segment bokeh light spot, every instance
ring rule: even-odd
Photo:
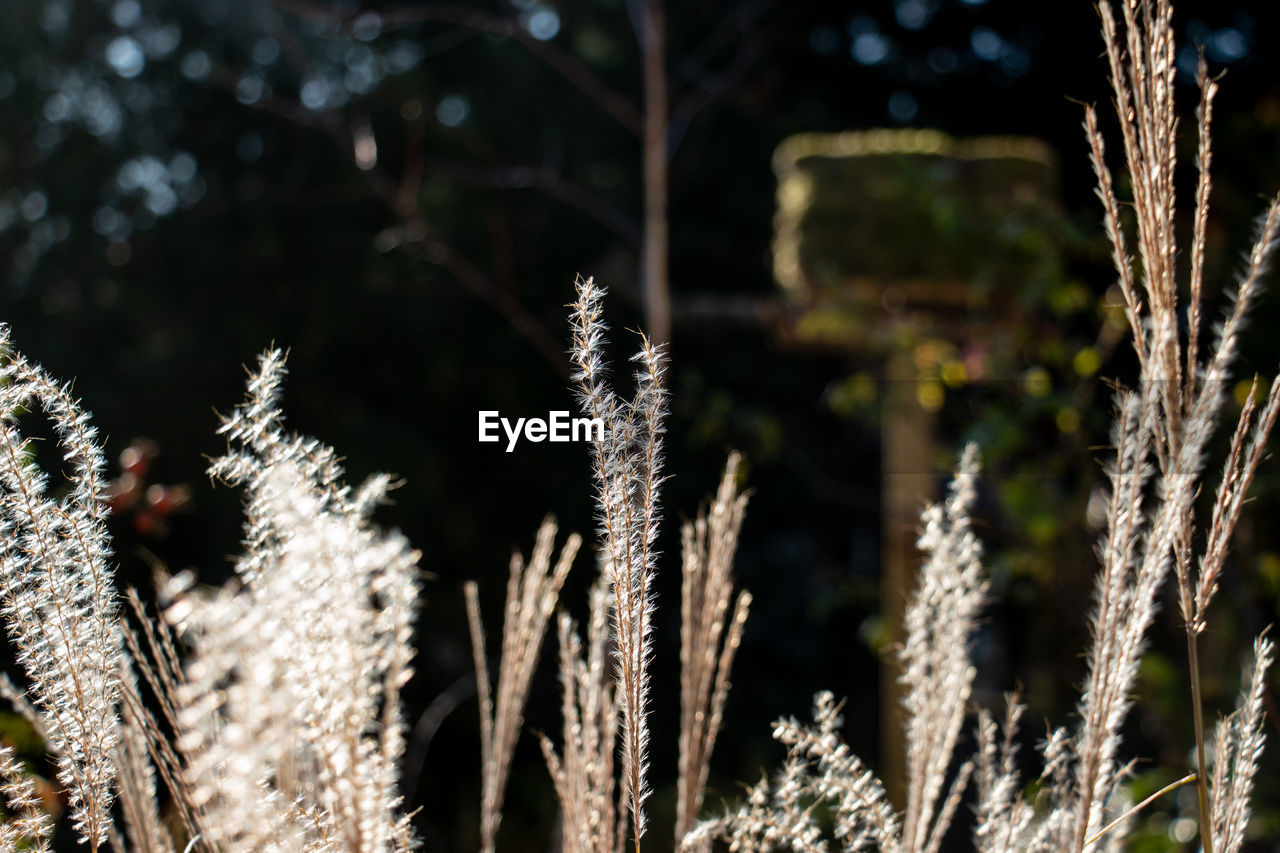
[[[145,69],[145,55],[137,40],[130,36],[120,36],[110,42],[106,48],[105,57],[107,62],[118,75],[126,79],[136,78]]]
[[[451,94],[442,99],[438,105],[436,111],[437,120],[442,124],[448,127],[458,127],[465,121],[469,114],[469,101],[463,95]]]

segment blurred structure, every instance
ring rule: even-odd
[[[936,415],[945,401],[946,390],[1001,377],[1000,356],[1022,313],[1066,280],[1063,249],[1069,229],[1058,202],[1057,165],[1048,146],[1031,138],[997,137],[957,140],[939,132],[879,130],[832,135],[806,134],[785,140],[773,157],[778,187],[773,270],[791,306],[782,334],[793,347],[847,350],[874,367],[851,379],[847,391],[881,418],[882,686],[881,772],[894,797],[902,793],[903,749],[896,649],[917,556],[915,543],[920,509],[933,499],[949,464],[939,445]]]

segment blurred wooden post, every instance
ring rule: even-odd
[[[905,793],[903,717],[896,650],[903,640],[902,619],[919,560],[916,544],[919,514],[947,473],[940,468],[934,411],[941,405],[943,384],[923,376],[915,348],[930,340],[958,348],[998,336],[1016,317],[1016,305],[1061,276],[1060,237],[1065,229],[1058,211],[1054,160],[1046,145],[1026,137],[954,140],[936,131],[878,131],[830,135],[806,134],[785,140],[774,155],[779,190],[774,245],[775,275],[788,298],[791,314],[781,333],[791,346],[846,350],[876,364],[880,373],[881,473],[881,609],[887,641],[882,648],[880,776],[899,805]]]
[[[935,478],[930,470],[937,455],[934,415],[920,404],[917,392],[917,370],[909,353],[894,353],[888,357],[882,402],[881,461],[882,486],[881,509],[881,613],[890,643],[882,652],[881,681],[881,748],[880,765],[882,778],[895,800],[900,803],[905,792],[903,719],[898,667],[894,653],[901,640],[904,611],[918,557],[916,542],[920,512],[925,503],[936,498]]]

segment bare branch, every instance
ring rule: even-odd
[[[509,38],[523,45],[527,50],[589,98],[631,133],[639,136],[641,131],[641,114],[630,100],[600,79],[586,64],[549,42],[538,39],[522,26],[515,16],[496,15],[460,5],[445,3],[425,3],[390,8],[380,13],[383,29],[387,31],[425,24],[449,24],[483,33]],[[340,16],[328,9],[303,0],[269,0],[273,5],[305,19],[330,21],[338,25],[343,32],[348,31],[356,15]]]
[[[499,166],[436,158],[432,158],[425,162],[433,176],[456,182],[506,189],[533,188],[579,210],[606,227],[631,248],[638,251],[643,241],[641,226],[626,213],[583,186],[572,181],[561,172],[548,165],[536,166]]]
[[[512,293],[503,289],[484,271],[450,244],[434,226],[415,212],[406,210],[403,182],[397,182],[376,162],[372,167],[361,170],[374,194],[400,222],[389,234],[393,237],[389,247],[400,248],[412,245],[418,247],[427,261],[448,271],[456,280],[500,314],[560,377],[568,378],[570,371],[564,360],[562,344],[520,302]],[[254,108],[299,125],[327,133],[344,154],[353,151],[355,135],[352,125],[337,112],[312,112],[294,101],[275,95],[266,95],[254,104]],[[224,71],[212,78],[217,86],[234,89],[236,76]]]
[[[721,72],[700,74],[695,80],[697,87],[684,93],[676,103],[671,114],[669,124],[668,157],[672,157],[690,126],[700,112],[721,98],[742,82],[763,53],[761,36],[757,33],[753,33],[743,40],[738,51],[728,65]]]

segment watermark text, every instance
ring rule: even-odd
[[[507,440],[506,452],[512,452],[521,437],[530,442],[537,443],[544,441],[556,442],[603,441],[604,429],[603,419],[585,417],[571,418],[569,411],[550,411],[546,420],[539,418],[517,418],[513,420],[501,416],[496,410],[480,410],[478,414],[478,440],[482,443],[495,443],[501,441],[503,432]]]

